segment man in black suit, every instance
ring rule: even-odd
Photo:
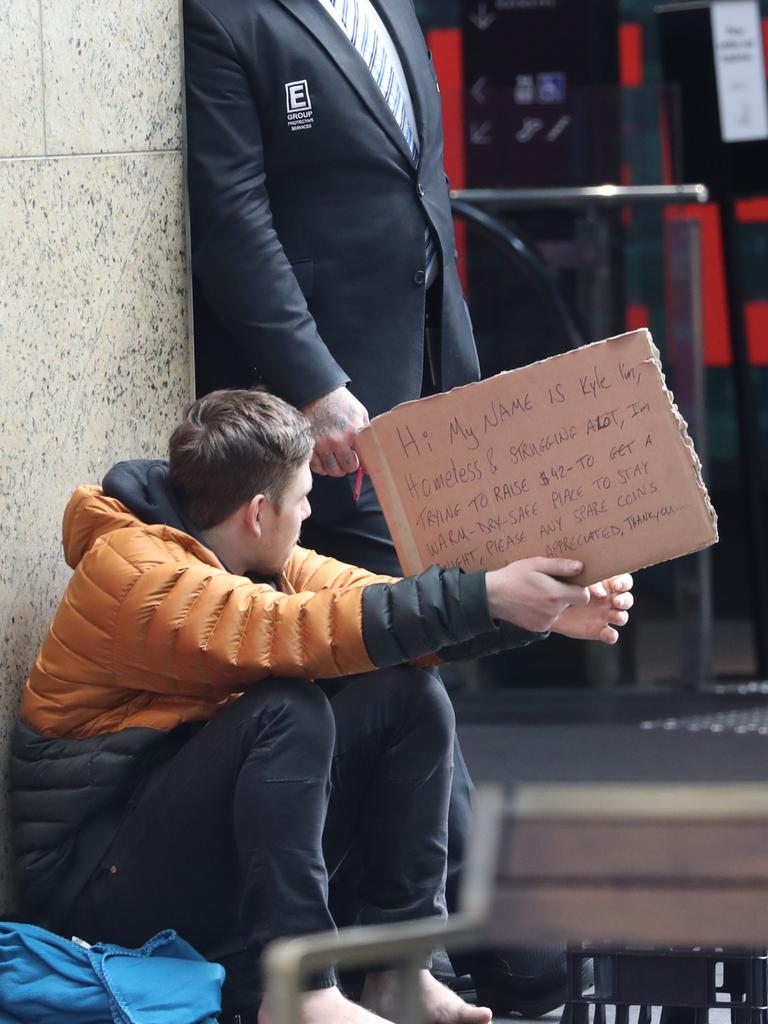
[[[324,551],[379,571],[399,571],[390,540],[370,485],[355,504],[349,474],[357,468],[355,431],[372,417],[402,402],[478,379],[478,365],[472,330],[458,277],[451,212],[444,169],[440,101],[436,77],[410,0],[379,0],[375,8],[380,52],[395,53],[415,146],[411,146],[371,70],[344,29],[343,14],[367,15],[368,0],[184,0],[188,158],[198,391],[245,385],[258,379],[310,416],[317,440],[313,471],[327,478],[315,484],[313,522],[305,537]]]
[[[242,387],[259,380],[307,414],[315,434],[313,514],[302,533],[302,542],[325,554],[381,572],[401,573],[374,491],[367,480],[358,501],[353,497],[357,429],[395,404],[476,380],[479,372],[471,325],[459,282],[450,204],[444,168],[439,86],[410,0],[184,0],[188,159],[197,379],[199,394],[221,387]],[[469,825],[470,781],[458,750],[450,825],[448,900],[454,902],[464,836]],[[562,963],[557,960],[557,984],[562,983]]]

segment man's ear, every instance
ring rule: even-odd
[[[245,507],[245,524],[248,531],[257,538],[260,538],[263,530],[263,513],[265,508],[265,504],[268,500],[266,496],[262,494],[257,494]]]

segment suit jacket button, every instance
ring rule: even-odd
[[[424,270],[419,270],[415,272],[413,279],[414,284],[418,286],[422,286],[425,282],[426,278],[426,274]]]
[[[417,190],[418,194],[420,197],[424,197],[425,193],[425,189],[421,183],[420,182],[417,186]]]

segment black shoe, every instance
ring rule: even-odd
[[[452,958],[457,971],[469,972],[473,980],[477,1004],[491,1008],[495,1016],[503,1017],[515,1013],[531,1018],[541,1016],[564,1004],[567,996],[567,966],[565,950],[558,948],[490,951],[462,955]],[[585,961],[582,971],[582,990],[590,986],[593,969],[591,961]]]
[[[432,962],[431,973],[440,982],[450,988],[468,1002],[475,1002],[474,982],[468,973],[457,977],[448,954],[444,949],[435,949],[432,954]]]

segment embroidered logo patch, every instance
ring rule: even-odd
[[[313,113],[307,79],[285,83],[287,120],[288,124],[292,131],[307,129],[313,126]]]

